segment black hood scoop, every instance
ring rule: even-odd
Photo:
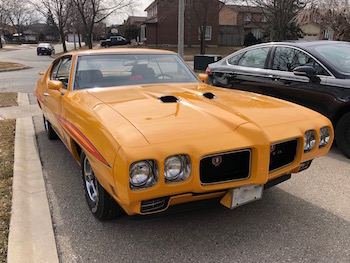
[[[180,101],[179,99],[174,96],[170,95],[165,95],[167,96],[162,96],[158,97],[158,101],[159,100],[164,103],[176,103]]]
[[[217,98],[213,93],[209,92],[206,92],[202,94],[203,96],[209,99],[213,99]]]

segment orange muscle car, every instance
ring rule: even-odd
[[[327,118],[314,111],[288,102],[258,94],[213,87],[201,82],[198,78],[176,53],[168,51],[122,48],[67,53],[56,59],[38,81],[35,94],[43,114],[45,129],[49,139],[60,138],[80,165],[85,186],[86,199],[91,212],[100,220],[116,216],[122,209],[129,215],[154,213],[166,210],[169,206],[192,201],[221,197],[221,203],[231,209],[261,198],[264,189],[289,179],[292,174],[307,169],[314,158],[328,153],[334,137],[332,124]]]

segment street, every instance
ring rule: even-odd
[[[350,262],[350,163],[334,145],[329,155],[315,160],[309,169],[299,174],[292,175],[292,179],[264,192],[263,199],[233,210],[228,209],[213,201],[184,205],[167,213],[149,217],[130,217],[125,215],[110,221],[101,222],[96,220],[90,212],[85,200],[80,168],[61,141],[49,141],[46,136],[41,115],[33,118],[37,140],[37,145],[41,159],[60,262]],[[34,45],[11,51],[0,51],[0,60],[20,63],[32,67],[23,71],[0,72],[0,92],[19,92],[30,93],[31,102],[35,103],[32,93],[40,71],[44,71],[53,59],[48,56],[37,56]],[[61,52],[56,44],[56,53]]]

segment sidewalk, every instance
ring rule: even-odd
[[[0,108],[0,119],[16,118],[16,127],[14,157],[12,210],[9,233],[7,263],[28,262],[59,262],[54,234],[46,191],[40,159],[36,144],[35,132],[32,117],[37,115],[41,115],[41,111],[37,104],[30,105],[27,93],[18,93],[18,106],[4,108]]]

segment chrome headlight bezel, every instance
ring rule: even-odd
[[[140,160],[142,161],[138,161],[131,164],[129,170],[129,180],[130,188],[134,190],[139,189],[143,189],[151,187],[157,183],[158,181],[158,173],[159,175],[157,162],[154,160]]]
[[[313,130],[309,130],[305,132],[304,137],[304,153],[310,152],[311,151],[315,148],[316,142],[316,132]]]
[[[184,154],[181,154],[177,155],[173,155],[166,158],[164,162],[164,173],[165,183],[168,183],[166,184],[184,181],[188,179],[190,175],[191,171],[191,164],[189,156]]]
[[[327,126],[325,126],[321,128],[319,133],[320,135],[319,148],[322,148],[329,144],[330,138],[330,128]]]

